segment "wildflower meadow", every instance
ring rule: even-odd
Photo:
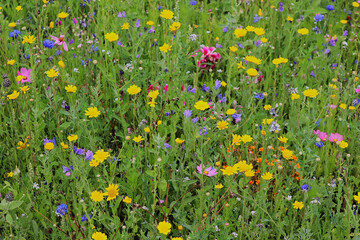
[[[85,239],[103,240],[154,239],[191,240],[270,239],[298,240],[321,239],[360,239],[360,124],[359,120],[360,90],[359,68],[360,54],[360,1],[354,0],[70,0],[0,0],[0,7],[0,187],[0,240]]]

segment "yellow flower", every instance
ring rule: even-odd
[[[288,16],[286,20],[292,22],[293,21],[293,17]]]
[[[347,24],[347,20],[340,20],[340,23],[345,24]]]
[[[340,145],[339,146],[344,149],[345,148],[349,147],[348,146],[348,143],[344,141],[341,141]]]
[[[247,71],[247,73],[248,75],[253,77],[257,75],[258,74],[257,70],[253,68],[249,68]]]
[[[157,123],[158,126],[162,124],[162,121],[160,119]]]
[[[227,83],[223,81],[221,81],[221,84],[224,88],[227,84]]]
[[[245,174],[246,177],[251,177],[255,176],[255,172],[252,170],[248,170],[250,171],[246,171]]]
[[[225,169],[221,169],[221,170],[223,174],[223,175],[227,175],[230,176],[236,173],[236,168],[235,168],[231,166],[227,166]]]
[[[107,151],[106,153],[102,148],[101,150],[97,150],[93,156],[93,158],[101,163],[109,157],[110,157],[110,155]]]
[[[247,26],[246,29],[248,32],[254,32],[255,31],[255,27],[251,26]]]
[[[265,34],[265,30],[262,28],[255,28],[255,31],[254,31],[257,36],[261,36]]]
[[[220,184],[216,184],[215,187],[215,189],[219,189],[223,188],[223,186],[220,182]]]
[[[89,162],[89,166],[94,167],[96,167],[101,163],[97,160],[93,159]]]
[[[263,174],[262,177],[264,180],[271,180],[273,176],[274,175],[269,172],[267,172]]]
[[[22,43],[23,44],[27,43],[31,44],[34,43],[35,39],[36,41],[36,37],[34,37],[34,35],[30,35],[28,36],[24,36]]]
[[[55,25],[53,21],[51,22],[50,22],[49,26],[51,29],[54,28]]]
[[[229,124],[228,122],[223,120],[224,121],[219,121],[217,124],[217,128],[220,130],[227,129]]]
[[[65,68],[65,65],[63,61],[59,61],[58,64],[60,67]]]
[[[232,115],[236,113],[236,110],[234,109],[228,109],[226,112],[227,115]]]
[[[140,135],[137,136],[139,137],[134,137],[133,140],[134,142],[138,143],[142,141],[143,140],[145,139]]]
[[[249,135],[243,135],[242,138],[241,138],[244,143],[247,143],[252,141],[254,139]]]
[[[105,39],[106,39],[110,42],[112,42],[118,40],[118,34],[117,34],[113,32],[105,34]]]
[[[69,93],[75,93],[77,91],[77,87],[73,85],[67,85],[65,88],[65,90]]]
[[[108,191],[103,194],[104,196],[108,196],[107,198],[107,202],[108,201],[115,199],[118,194],[119,196],[119,192],[118,185],[112,184],[110,184],[108,188],[105,189]]]
[[[183,240],[183,238],[179,237],[174,237],[176,238],[172,238],[172,240]]]
[[[20,141],[17,143],[18,145],[17,149],[20,150],[26,149],[25,148],[29,145],[25,143],[27,142],[27,140],[24,142]]]
[[[124,202],[128,204],[130,204],[132,201],[132,199],[127,196],[123,199],[123,203]]]
[[[261,131],[261,135],[265,136],[266,135],[266,131],[262,130]]]
[[[16,23],[15,22],[11,22],[11,24],[10,22],[8,26],[12,28],[16,27]]]
[[[7,95],[7,99],[9,100],[13,100],[17,99],[20,93],[17,91],[15,91],[11,94]]]
[[[265,105],[264,108],[265,110],[269,110],[273,107],[270,105]]]
[[[230,47],[229,48],[231,52],[236,52],[238,49],[239,48],[235,45]]]
[[[340,104],[339,107],[343,109],[346,109],[347,107],[347,105],[345,104]]]
[[[91,193],[90,199],[94,202],[101,202],[103,200],[104,196],[104,194],[103,193],[96,190],[92,192]]]
[[[282,151],[282,155],[285,159],[289,160],[292,159],[293,153],[293,152],[287,149],[286,149]]]
[[[156,103],[157,104],[154,100],[149,102],[148,103],[150,107],[155,107]]]
[[[176,138],[175,141],[176,143],[181,144],[186,140],[179,139],[181,138]]]
[[[358,2],[354,2],[353,1],[352,6],[357,8],[358,7],[360,6]]]
[[[150,91],[148,95],[150,97],[153,99],[156,99],[159,94],[159,91],[157,90],[152,90],[154,91]]]
[[[258,15],[261,16],[263,16],[262,10],[260,8],[258,11]],[[261,2],[262,2],[262,1],[261,0]]]
[[[243,28],[238,28],[234,30],[234,34],[236,37],[237,38],[243,37],[246,36],[247,32],[248,31]]]
[[[253,56],[246,56],[245,59],[246,61],[254,63],[258,65],[260,65],[262,61],[262,60],[257,58]]]
[[[291,96],[291,100],[295,100],[300,98],[300,95],[296,93],[293,93]]]
[[[209,107],[208,102],[206,102],[201,100],[197,102],[196,102],[194,106],[196,109],[203,111],[207,109],[209,109]]]
[[[148,127],[144,128],[144,131],[147,133],[151,132],[150,131],[150,129],[151,128]]]
[[[50,1],[48,0],[43,0],[43,3],[46,4]]]
[[[68,141],[73,142],[71,141],[76,141],[78,139],[78,135],[74,134],[72,134],[67,137]]]
[[[64,19],[69,16],[69,14],[65,12],[62,12],[58,14],[58,16],[59,18]]]
[[[175,22],[169,27],[170,29],[170,31],[175,32],[176,32],[180,29],[181,25],[181,23],[179,22]]]
[[[30,90],[29,86],[22,86],[24,87],[20,87],[20,89],[24,94],[28,93],[26,92]]]
[[[306,28],[300,28],[302,29],[298,29],[298,33],[302,35],[307,35],[309,32],[310,31]]]
[[[243,62],[239,62],[241,63],[237,63],[238,70],[240,67],[241,69],[245,69],[244,65],[243,67]]]
[[[236,170],[237,171],[241,172],[245,172],[249,171],[253,169],[253,165],[251,164],[247,164],[246,161],[241,161],[237,163],[234,166],[234,167]]]
[[[49,69],[51,70],[46,71],[46,75],[49,77],[54,78],[52,77],[57,77],[59,74],[59,72],[53,69]]]
[[[10,178],[8,177],[13,177],[13,172],[9,172],[11,173],[7,173],[7,177]]]
[[[15,64],[15,60],[13,59],[9,60],[8,59],[7,64],[13,66]]]
[[[360,192],[358,192],[358,195],[354,195],[354,200],[356,200],[359,205],[360,203]]]
[[[61,142],[61,145],[63,149],[68,149],[70,147],[68,145],[63,142]]]
[[[16,9],[18,12],[22,10],[23,10],[22,7],[23,6],[17,6]]]
[[[170,20],[171,19],[174,17],[174,13],[172,11],[168,10],[163,10],[160,15],[160,17]]]
[[[130,95],[134,95],[139,93],[140,91],[141,93],[141,88],[136,85],[134,85],[130,86],[127,90],[127,91]]]
[[[163,46],[159,47],[160,51],[167,53],[167,52],[171,51],[172,45],[170,45],[166,43],[164,43]]]
[[[306,96],[311,98],[315,98],[319,93],[316,89],[308,89],[304,91],[303,90],[303,94]]]
[[[301,210],[304,206],[303,202],[301,202],[295,201],[295,203],[293,203],[293,208],[296,209],[300,209]]]
[[[128,30],[130,28],[130,24],[127,22],[122,25],[122,30]]]
[[[262,123],[265,125],[265,124],[269,124],[268,125],[272,123],[274,119],[263,119]]]
[[[92,234],[92,239],[97,240],[107,240],[107,235],[103,233],[99,232],[96,232]]]
[[[279,141],[283,143],[287,143],[288,139],[288,138],[281,136],[278,138]]]
[[[49,142],[45,144],[44,148],[49,151],[53,150],[54,148],[54,144],[51,142]]]
[[[98,107],[90,107],[86,110],[85,111],[85,115],[89,117],[89,118],[98,117],[100,115],[100,111],[96,108]]]
[[[264,37],[259,40],[263,43],[269,42],[268,41],[268,39]]]
[[[154,22],[150,20],[145,23],[150,26],[154,25]]]
[[[241,136],[236,134],[232,134],[232,145],[240,145],[240,143],[242,140]]]
[[[159,232],[159,233],[167,235],[168,234],[171,232],[171,227],[172,227],[170,223],[165,221],[161,222],[159,222],[158,226],[157,224],[157,228]]]
[[[353,106],[349,106],[349,110],[355,110],[355,107]]]

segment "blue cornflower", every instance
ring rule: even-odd
[[[201,128],[199,131],[199,135],[202,136],[209,134],[208,133],[208,129],[205,127]]]
[[[43,41],[43,46],[46,48],[50,48],[51,50],[54,46],[56,44],[52,41],[47,39]]]
[[[322,21],[324,19],[324,15],[320,14],[316,14],[314,18],[315,21],[318,22]]]
[[[167,149],[172,148],[171,145],[167,144],[169,143],[164,143],[165,148]]]
[[[93,155],[94,155],[92,151],[90,150],[88,150],[85,155],[85,160],[92,160],[93,159]]]
[[[56,212],[58,216],[63,216],[67,214],[68,210],[68,208],[66,204],[60,204],[58,207],[57,205]]]
[[[183,114],[184,114],[185,117],[190,118],[192,114],[192,111],[190,110],[185,110]]]
[[[20,34],[21,36],[21,32],[17,30],[12,31],[14,32],[9,32],[9,36],[12,37],[17,38]]]
[[[199,121],[199,117],[195,117],[197,118],[193,118],[192,121],[194,123],[198,122]]]
[[[304,186],[303,184],[301,188],[303,192],[307,192],[311,190],[311,188],[308,184],[304,184]]]
[[[82,217],[82,222],[87,221],[88,221],[88,219],[85,213]],[[89,218],[91,219],[92,218],[91,214],[88,214]]]
[[[320,148],[325,144],[321,141],[320,142],[316,142],[315,145]]]
[[[263,93],[258,93],[254,95],[255,100],[256,99],[260,99],[261,101],[264,97]]]
[[[256,13],[255,16],[253,18],[253,22],[256,23],[261,19],[264,18],[262,16],[258,16]]]
[[[327,10],[332,11],[335,9],[333,5],[327,5],[326,8]]]
[[[228,30],[226,25],[223,29],[223,31],[225,34]]]
[[[194,87],[195,88],[191,88],[191,86],[188,86],[187,91],[191,93],[195,93],[196,92],[196,88]]]
[[[80,155],[85,155],[85,149],[81,149],[76,147],[75,145],[73,149],[73,150],[75,154]]]
[[[193,0],[189,1],[189,4],[193,6],[194,6],[198,3],[197,2],[196,0]]]

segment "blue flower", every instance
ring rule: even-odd
[[[46,48],[50,48],[51,50],[54,46],[56,44],[52,41],[47,39],[43,41],[43,46]]]
[[[303,192],[307,192],[311,190],[311,188],[308,184],[304,184],[304,186],[303,184],[301,188]]]
[[[325,144],[321,141],[320,142],[316,142],[315,145],[320,148]]]
[[[262,93],[258,93],[254,95],[255,100],[256,99],[260,99],[261,101],[264,97],[264,95]]]
[[[318,22],[322,21],[324,19],[324,15],[320,14],[316,14],[314,18],[315,21]]]
[[[221,81],[220,80],[216,80],[215,83],[215,88],[218,89],[221,87]]]
[[[204,84],[202,88],[202,91],[206,92],[210,92],[209,91],[210,88]]]
[[[199,131],[199,135],[202,136],[209,134],[208,133],[208,129],[205,127],[201,128]]]
[[[85,149],[81,149],[76,147],[75,145],[73,149],[73,150],[75,154],[80,155],[85,155]]]
[[[85,155],[85,159],[88,160],[92,160],[93,159],[93,155],[94,155],[92,151],[90,150],[88,150]]]
[[[197,118],[193,118],[192,121],[194,123],[198,122],[199,121],[199,117],[195,117]]]
[[[226,25],[223,29],[223,31],[225,34],[228,30]]]
[[[326,8],[327,10],[332,11],[335,9],[333,5],[327,5]]]
[[[167,149],[172,148],[171,145],[167,144],[169,143],[164,143],[165,148]]]
[[[189,4],[193,6],[194,6],[198,3],[197,2],[196,0],[193,0],[189,1]]]
[[[9,32],[9,36],[12,37],[17,38],[20,34],[21,36],[21,32],[17,30],[12,31],[14,32]]]
[[[183,114],[184,114],[185,117],[190,118],[192,114],[192,111],[190,110],[185,110]]]
[[[59,216],[63,216],[67,214],[68,210],[68,208],[66,204],[60,204],[58,207],[57,205],[56,212]]]
[[[88,219],[85,213],[82,217],[82,222],[87,221],[88,221]],[[88,214],[89,218],[91,219],[92,218],[91,214]]]

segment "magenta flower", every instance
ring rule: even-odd
[[[218,174],[217,170],[216,169],[212,167],[206,168],[204,172],[201,170],[206,167],[202,164],[198,165],[200,166],[197,166],[198,173],[201,174],[205,175],[209,177],[216,176],[214,175]]]
[[[64,40],[64,35],[61,35],[60,38],[55,37],[50,35],[50,36],[54,41],[55,39],[55,45],[59,45],[60,46],[62,45],[64,50],[67,51],[68,51],[68,48],[66,42]]]
[[[22,78],[21,82],[20,81],[16,81],[20,84],[20,82],[22,84],[26,82],[32,83],[31,82],[31,69],[21,68],[19,73],[19,71],[17,71],[18,76],[22,76]]]
[[[327,133],[323,132],[321,132],[318,134],[319,138],[323,141],[325,141],[329,138],[328,137]]]
[[[313,132],[315,135],[319,135],[320,131],[321,130],[315,130],[317,131],[313,130]]]
[[[214,69],[216,65],[217,62],[221,59],[221,55],[219,53],[215,52],[216,48],[214,47],[208,47],[204,46],[200,51],[204,54],[201,57],[200,63],[198,60],[198,67],[200,64],[200,68],[204,69],[207,68],[209,63],[213,65],[210,66],[211,69]],[[193,55],[191,56],[196,56],[197,54]]]
[[[360,94],[360,87],[359,87],[355,89],[355,92]]]
[[[343,136],[337,133],[331,133],[329,139],[329,141],[334,142],[339,142],[340,140],[340,143],[343,139]]]

